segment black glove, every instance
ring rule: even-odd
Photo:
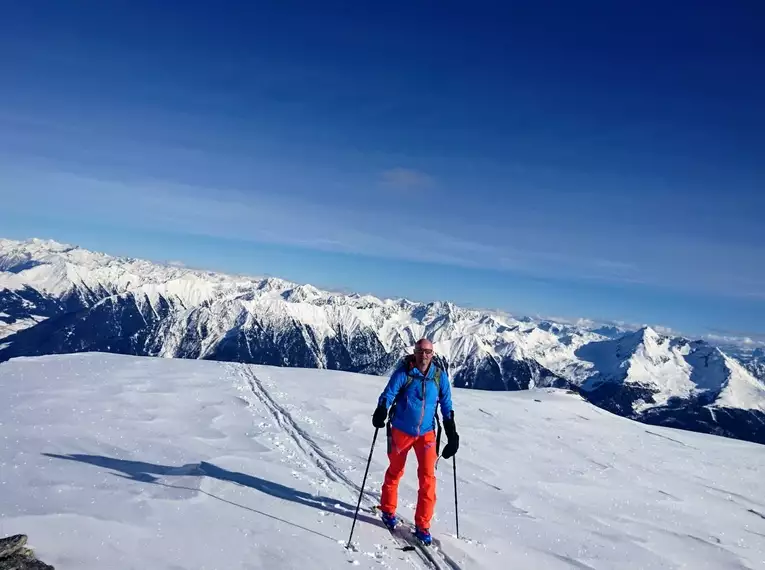
[[[449,418],[444,418],[443,427],[444,425],[444,430],[448,439],[448,442],[443,451],[442,456],[447,459],[453,456],[457,453],[459,446],[459,436],[456,430],[456,427],[454,419],[454,412],[452,411]]]
[[[384,428],[387,417],[387,408],[383,405],[378,405],[372,417],[372,422],[374,427],[379,428]]]

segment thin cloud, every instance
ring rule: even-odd
[[[639,268],[633,263],[618,261],[607,259],[596,259],[592,261],[594,265],[601,268],[625,273],[634,271]]]
[[[718,329],[712,328],[708,334],[703,337],[711,342],[740,345],[750,347],[765,347],[765,333],[750,331],[744,331],[724,329]]]
[[[566,325],[572,325],[592,330],[602,327],[614,327],[628,331],[635,331],[647,325],[660,334],[685,338],[691,340],[703,340],[710,344],[724,348],[735,347],[743,349],[765,348],[765,334],[756,332],[736,331],[731,331],[723,329],[714,329],[710,332],[705,334],[694,334],[676,328],[653,323],[637,323],[620,320],[579,318],[536,314],[528,316],[539,321],[549,321]],[[498,311],[503,314],[510,314],[502,311]]]
[[[400,190],[425,189],[435,186],[435,181],[433,177],[423,172],[417,170],[400,167],[396,167],[382,172],[381,177],[381,185]]]
[[[29,195],[59,215],[81,220],[98,220],[124,228],[206,236],[305,247],[317,250],[438,263],[457,267],[482,268],[515,272],[542,278],[571,279],[617,283],[645,283],[683,290],[699,290],[731,295],[731,281],[736,296],[762,296],[765,287],[757,287],[762,276],[725,270],[732,264],[720,247],[709,252],[719,270],[696,275],[693,264],[683,268],[682,257],[671,267],[647,258],[636,263],[617,254],[589,256],[586,249],[562,248],[560,238],[539,242],[528,237],[529,228],[519,227],[516,219],[501,231],[488,233],[466,221],[455,224],[444,224],[435,216],[415,225],[403,216],[388,216],[383,224],[369,222],[368,213],[355,203],[337,204],[310,201],[285,194],[251,190],[247,192],[173,183],[160,180],[124,181],[106,180],[66,173],[47,173],[7,179],[7,173],[0,172],[0,182],[17,189],[4,197],[4,210],[21,214],[27,211]],[[388,182],[396,184],[433,184],[432,179],[423,173],[398,168],[388,171]],[[139,215],[124,215],[126,205]],[[428,248],[412,247],[412,243],[427,243]],[[747,258],[755,259],[757,251],[747,252]],[[542,227],[541,232],[553,232],[554,228]],[[751,273],[757,265],[746,268]]]

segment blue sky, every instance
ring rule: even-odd
[[[660,324],[693,334],[765,334],[765,42],[758,25],[765,13],[756,3],[694,3],[478,2],[327,2],[219,3],[81,2],[8,3],[0,23],[0,235],[14,238],[47,237],[105,251],[243,273],[270,274],[322,286],[423,300],[448,299],[468,306],[506,309],[521,313]]]

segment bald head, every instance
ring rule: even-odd
[[[433,355],[433,345],[431,341],[426,338],[421,338],[415,345],[414,353],[416,366],[423,374],[427,371],[431,362]]]

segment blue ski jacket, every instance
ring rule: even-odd
[[[407,364],[403,364],[393,372],[385,388],[378,399],[378,405],[384,405],[387,410],[396,400],[396,407],[390,425],[412,436],[417,437],[435,429],[435,415],[436,409],[439,403],[443,418],[451,418],[453,409],[452,404],[450,382],[446,371],[441,370],[439,383],[441,388],[437,387],[434,378],[437,367],[433,362],[424,376],[415,365],[410,368]],[[412,379],[404,393],[399,394],[411,375]]]

